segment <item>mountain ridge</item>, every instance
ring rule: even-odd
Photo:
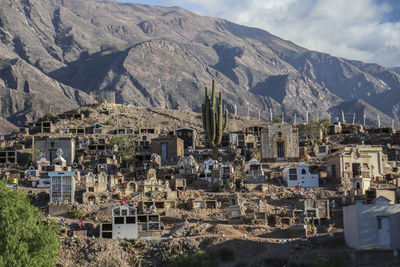
[[[78,105],[94,102],[89,96],[91,92],[115,91],[117,103],[133,104],[137,106],[200,110],[205,86],[209,86],[212,79],[217,80],[217,90],[221,89],[224,93],[224,106],[232,113],[236,104],[239,113],[258,117],[258,109],[264,121],[270,117],[269,110],[276,116],[284,112],[288,119],[296,114],[298,119],[304,119],[307,110],[311,116],[338,117],[338,107],[345,108],[344,112],[350,112],[349,102],[361,99],[366,107],[372,107],[382,117],[393,118],[397,126],[400,118],[400,75],[393,70],[374,64],[340,58],[307,49],[273,35],[266,31],[236,24],[224,19],[201,16],[178,7],[156,7],[145,5],[107,1],[51,0],[24,0],[19,2],[3,1],[0,5],[0,54],[2,58],[17,59],[27,64],[21,67],[39,72],[47,90],[56,90],[54,94],[42,93],[44,99],[34,100],[40,103],[51,103],[41,107],[23,99],[28,98],[2,93],[1,116],[11,122],[19,124],[26,120],[32,120],[49,111],[48,107],[52,105],[55,112],[74,108]],[[31,92],[42,92],[32,79],[39,79],[21,71],[13,73],[19,81],[28,81]],[[0,84],[2,91],[13,90],[11,74],[2,68],[0,72]],[[368,121],[376,124],[377,117],[367,112]],[[64,87],[66,94],[61,93]]]

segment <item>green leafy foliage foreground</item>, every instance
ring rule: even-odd
[[[14,190],[8,187],[5,181],[0,181],[0,266],[55,266],[58,260],[58,253],[60,246],[57,228],[55,224],[49,221],[42,221],[40,218],[40,213],[38,209],[31,205],[25,193],[19,190]]]
[[[197,250],[192,254],[188,254],[181,256],[176,256],[172,258],[169,267],[189,267],[187,266],[196,267],[215,267],[218,265],[217,264],[205,251],[201,250]]]

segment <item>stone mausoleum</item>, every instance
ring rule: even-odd
[[[261,157],[263,162],[288,161],[299,161],[299,135],[297,126],[289,124],[281,123],[272,123],[262,130],[261,137]]]

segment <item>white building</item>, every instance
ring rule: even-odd
[[[315,146],[314,147],[314,152],[317,158],[323,158],[327,156],[328,154],[329,156],[329,145],[317,145]]]
[[[400,204],[390,204],[388,199],[383,197],[379,197],[370,204],[365,204],[358,200],[355,205],[347,206],[343,207],[344,232],[346,244],[350,247],[356,249],[387,248],[396,249],[400,249]]]
[[[48,173],[48,175],[50,178],[50,203],[58,203],[58,202],[62,203],[66,202],[69,203],[73,203],[75,200],[75,173],[71,171],[53,171]]]
[[[112,209],[112,223],[105,223],[101,224],[100,229],[101,237],[106,238],[121,239],[125,238],[129,239],[133,239],[138,238],[138,220],[137,209],[129,206],[122,206]]]
[[[199,173],[199,178],[208,179],[212,178],[211,177],[212,170],[215,168],[219,168],[220,165],[218,161],[211,158],[208,158],[210,159],[204,161],[204,163],[200,166]]]
[[[310,174],[308,165],[304,163],[302,163],[297,166],[287,166],[283,171],[283,179],[287,185],[287,186],[291,187],[295,187],[299,185],[304,188],[311,187],[318,187],[319,185],[319,179],[318,174]]]

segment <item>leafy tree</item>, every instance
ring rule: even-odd
[[[47,112],[43,118],[45,120],[51,120],[55,117],[54,116],[52,113],[48,112],[48,114]]]
[[[114,137],[110,140],[110,144],[113,145],[118,145],[118,150],[122,159],[123,162],[127,162],[133,159],[135,152],[134,146],[132,142],[132,141],[129,140],[128,136],[121,136],[119,137]]]
[[[280,117],[274,117],[273,119],[273,123],[282,123],[282,118]]]
[[[197,250],[197,251],[190,255],[188,254],[182,256],[178,256],[172,257],[172,259],[169,266],[172,267],[184,267],[188,266],[197,267],[215,267],[217,266],[216,262],[212,259],[210,257],[205,251],[201,250]]]
[[[19,190],[13,190],[7,186],[4,180],[0,182],[0,266],[55,266],[58,260],[58,253],[60,246],[57,227],[52,221],[41,221],[39,210],[30,204],[26,194]]]
[[[305,125],[301,125],[299,133],[300,137],[304,139],[305,143],[305,145],[311,148],[321,139],[321,135],[325,135],[327,134],[328,126],[330,125],[330,121],[326,118],[319,120],[315,119],[311,119],[309,123]]]

